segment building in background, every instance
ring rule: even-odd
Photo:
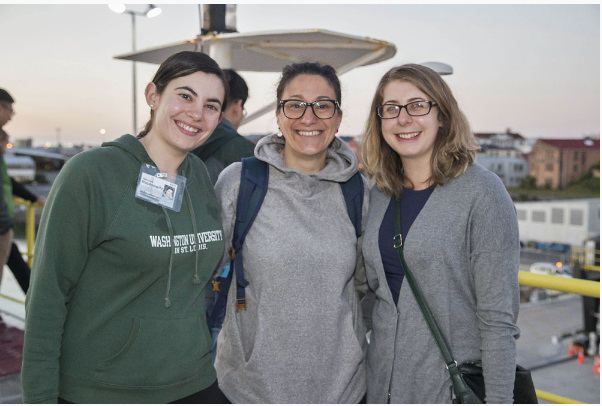
[[[546,187],[554,189],[563,189],[579,179],[589,171],[591,167],[600,162],[600,143],[599,139],[593,139],[588,137],[583,139],[538,139],[528,157],[530,174],[535,180],[536,187]]]
[[[533,144],[533,140],[527,139],[520,134],[512,132],[509,128],[503,133],[486,133],[480,132],[474,134],[479,145],[484,149],[491,147],[510,149],[515,149],[523,153],[529,153]]]
[[[571,246],[583,246],[584,242],[600,234],[600,199],[584,199],[526,202],[515,202],[519,227],[519,238],[523,245],[534,245],[534,243],[561,244]]]
[[[522,179],[529,175],[529,165],[526,156],[520,151],[512,147],[482,146],[480,151],[477,152],[476,159],[479,164],[498,175],[506,187],[520,187]]]

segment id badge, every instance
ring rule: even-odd
[[[159,172],[157,168],[149,164],[142,164],[139,175],[135,196],[140,199],[166,208],[176,212],[180,211],[187,178],[183,176]]]

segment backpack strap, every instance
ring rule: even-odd
[[[261,161],[254,157],[248,157],[241,160],[242,164],[241,177],[236,210],[236,216],[233,234],[231,258],[231,264],[230,268],[236,272],[237,292],[237,301],[236,308],[246,310],[246,305],[245,288],[250,283],[244,278],[243,259],[243,244],[247,234],[260,209],[268,188],[269,167],[265,162]]]
[[[241,177],[236,210],[236,216],[233,234],[230,271],[227,279],[232,279],[232,270],[236,271],[237,290],[237,299],[236,306],[237,310],[246,310],[246,302],[245,289],[250,283],[244,278],[243,259],[243,247],[244,241],[260,209],[268,189],[269,171],[269,165],[253,157],[242,158]],[[361,226],[364,190],[364,184],[360,173],[356,172],[348,181],[340,184],[350,220],[354,226],[357,239],[361,234]]]
[[[357,239],[361,236],[362,231],[361,226],[364,195],[364,184],[360,172],[358,171],[347,181],[340,184],[346,205],[348,215],[355,229]]]

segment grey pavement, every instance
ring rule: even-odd
[[[578,364],[575,357],[569,357],[568,352],[570,339],[558,340],[557,345],[552,341],[552,337],[575,333],[583,328],[582,301],[580,296],[566,294],[554,299],[532,303],[521,304],[518,323],[521,330],[521,336],[517,343],[517,363],[528,369],[532,369],[532,375],[536,389],[562,396],[581,402],[593,404],[600,404],[600,376],[593,374],[593,358],[585,356],[585,364]]]

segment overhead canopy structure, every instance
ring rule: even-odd
[[[168,57],[180,51],[197,51],[206,53],[211,56],[224,68],[230,68],[240,71],[271,72],[280,72],[285,65],[296,62],[309,61],[330,64],[341,74],[356,67],[368,65],[386,60],[394,56],[397,48],[391,43],[366,37],[360,37],[319,29],[293,31],[279,31],[260,33],[232,33],[200,35],[190,40],[117,56],[115,58],[149,63],[160,64]]]
[[[225,33],[200,35],[191,40],[121,55],[114,57],[119,59],[159,64],[173,54],[183,51],[196,51],[208,54],[223,68],[229,68],[239,71],[272,72],[281,72],[284,66],[297,62],[318,62],[333,66],[340,75],[357,67],[373,64],[392,58],[396,53],[395,44],[366,37],[360,37],[319,29],[292,31],[279,31],[260,33]],[[245,124],[274,109],[275,103],[270,103],[245,117],[241,124]]]

